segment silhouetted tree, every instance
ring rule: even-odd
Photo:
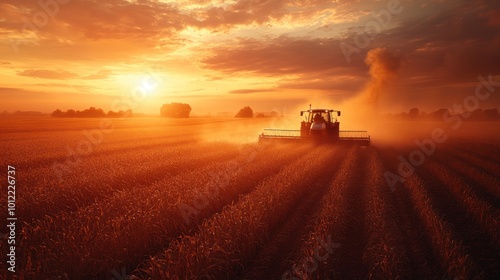
[[[411,119],[416,119],[418,118],[420,114],[420,110],[417,108],[413,108],[409,110],[408,117]]]
[[[275,117],[280,117],[281,114],[277,111],[273,111],[270,113],[270,117],[277,118]]]
[[[253,110],[248,106],[247,106],[243,108],[234,116],[237,118],[252,118],[253,116]]]
[[[443,117],[446,113],[449,114],[449,110],[445,108],[442,108],[438,110],[429,114],[432,119],[437,120],[443,120]]]
[[[474,109],[476,110],[472,111],[469,117],[470,120],[479,121],[483,119],[483,110],[481,109]]]
[[[102,109],[96,109],[95,107],[91,107],[91,108],[81,111],[76,111],[72,109],[67,110],[66,112],[62,112],[62,111],[58,109],[53,112],[52,115],[54,117],[75,118],[101,118],[106,116],[106,115]]]
[[[52,113],[52,117],[64,117],[65,115],[66,114],[59,109],[57,109]]]
[[[130,109],[125,111],[121,110],[117,112],[111,111],[109,111],[106,115],[106,117],[111,118],[128,118],[133,117],[133,113]]]
[[[104,117],[106,116],[105,112],[101,109],[97,109],[94,107],[89,107],[91,108],[81,111],[77,111],[76,113],[76,117],[85,118],[97,118]]]
[[[160,109],[160,112],[161,116],[165,117],[174,118],[188,118],[191,111],[191,107],[189,104],[179,103],[172,103],[168,104],[164,104]]]
[[[71,117],[69,118],[76,117],[76,111],[72,109],[70,109],[66,111],[66,117]]]
[[[493,108],[491,109],[485,109],[483,113],[486,118],[490,120],[496,120],[500,119],[500,115],[497,108]]]

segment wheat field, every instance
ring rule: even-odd
[[[418,148],[412,139],[429,137],[429,133],[436,124],[415,124],[393,123],[391,128],[401,134],[394,143],[374,134],[370,147],[272,143],[259,145],[257,138],[260,128],[275,124],[277,120],[193,119],[130,119],[107,122],[97,119],[0,119],[1,134],[0,145],[2,169],[16,166],[17,234],[17,279],[493,279],[500,274],[500,146],[498,135],[490,131],[496,124],[467,124],[457,132],[449,132],[445,141],[416,154]],[[419,164],[400,173],[402,158],[409,162],[411,153]],[[6,262],[6,243],[2,242],[2,267]],[[1,210],[0,219],[6,220],[8,212]],[[2,182],[6,181],[7,172],[2,172]],[[2,192],[2,201],[6,201],[6,192]],[[8,273],[2,268],[2,279]]]

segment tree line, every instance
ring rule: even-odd
[[[387,116],[391,118],[396,118],[408,120],[425,120],[442,121],[445,116],[462,115],[467,121],[500,121],[500,114],[497,108],[483,109],[476,109],[472,111],[467,111],[459,113],[452,112],[448,109],[444,108],[428,113],[424,112],[417,108],[411,108],[408,112],[404,112],[396,114],[388,114]]]
[[[133,113],[130,109],[125,111],[121,110],[117,112],[111,111],[106,112],[100,108],[91,107],[82,111],[70,109],[65,111],[61,111],[60,109],[55,110],[51,115],[58,118],[105,118],[103,117],[112,118],[122,118],[133,117]]]
[[[111,111],[106,112],[100,108],[91,107],[82,111],[71,109],[64,111],[57,109],[51,113],[51,117],[62,118],[126,118],[133,117],[133,113],[132,110],[120,111],[117,112]],[[189,118],[192,109],[189,104],[181,103],[170,103],[168,104],[163,104],[160,109],[160,116],[168,118]],[[254,114],[253,110],[248,106],[244,106],[235,116],[235,118],[253,118]],[[268,116],[262,113],[255,115],[255,117],[259,118]],[[270,115],[272,116],[278,113],[274,112]]]

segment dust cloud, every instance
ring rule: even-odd
[[[393,144],[402,138],[401,134],[405,129],[405,124],[391,122],[385,116],[390,109],[388,105],[380,103],[387,97],[396,100],[403,97],[395,94],[392,90],[398,79],[398,72],[401,66],[402,60],[402,56],[398,53],[385,48],[376,48],[369,51],[365,59],[366,64],[369,68],[368,72],[371,77],[361,92],[354,97],[338,105],[342,111],[341,126],[341,130],[367,130],[372,139],[372,142],[379,143]]]

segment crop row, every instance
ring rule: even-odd
[[[331,277],[330,271],[339,258],[339,253],[334,251],[347,245],[341,243],[349,217],[349,213],[347,210],[349,201],[346,199],[345,194],[348,188],[355,187],[359,177],[361,164],[359,156],[360,152],[359,149],[351,149],[337,171],[335,176],[329,186],[329,189],[325,196],[320,202],[320,208],[314,219],[310,221],[312,229],[303,239],[304,240],[300,248],[297,248],[298,252],[290,267],[283,275],[282,279],[294,279],[298,277],[301,279],[327,279]]]
[[[481,189],[474,190],[478,192],[484,192],[486,196],[491,196],[494,202],[500,202],[500,180],[497,175],[500,174],[500,162],[489,160],[483,157],[477,155],[470,151],[460,149],[453,149],[446,146],[439,150],[444,150],[445,155],[441,157],[441,153],[436,153],[436,157],[441,158],[441,163],[450,167],[460,173],[461,177],[465,177],[472,183]]]
[[[463,175],[456,172],[441,163],[434,160],[430,160],[424,167],[428,174],[440,182],[440,185],[445,186],[449,196],[453,198],[456,202],[455,207],[464,209],[466,214],[474,220],[479,228],[489,236],[497,246],[500,246],[500,233],[498,230],[500,227],[500,210],[489,203],[478,197],[474,189],[471,188],[462,178]],[[447,162],[447,157],[442,160]]]
[[[320,147],[288,165],[280,172],[268,178],[263,182],[251,193],[241,199],[235,204],[231,204],[220,213],[205,221],[198,232],[193,235],[188,235],[176,241],[162,254],[153,257],[142,271],[144,277],[159,279],[199,279],[205,277],[223,279],[233,277],[254,257],[260,246],[266,239],[268,233],[286,215],[311,187],[311,183],[325,170],[325,165],[335,154],[324,147]]]
[[[85,275],[89,277],[108,277],[113,269],[118,269],[125,265],[131,269],[147,256],[153,254],[183,232],[191,231],[204,219],[221,210],[223,206],[229,204],[241,194],[251,191],[258,181],[276,172],[288,162],[306,151],[309,147],[302,147],[290,152],[287,146],[260,147],[249,146],[240,150],[238,157],[222,162],[217,158],[213,158],[211,163],[204,166],[199,166],[193,171],[188,171],[173,177],[167,177],[150,185],[139,188],[130,188],[125,191],[116,192],[112,197],[98,201],[73,213],[62,212],[55,216],[45,218],[34,223],[25,229],[24,242],[30,260],[25,273],[32,276],[68,275],[74,277]],[[186,211],[186,207],[194,212]]]
[[[451,226],[443,219],[442,214],[438,211],[434,205],[429,192],[428,182],[415,174],[405,179],[404,187],[409,193],[412,207],[416,213],[425,233],[425,235],[428,240],[441,269],[444,273],[443,277],[447,278],[466,279],[471,279],[473,272],[477,267],[470,259],[462,243],[456,239],[456,235]]]
[[[19,211],[26,222],[48,215],[54,215],[62,211],[72,211],[118,192],[145,186],[166,177],[173,176],[182,172],[211,162],[228,160],[239,153],[236,146],[227,144],[205,144],[193,149],[191,145],[162,149],[134,150],[115,156],[106,155],[83,159],[78,166],[69,166],[70,170],[65,175],[65,180],[61,182],[54,175],[54,171],[49,167],[39,168],[20,178],[19,185],[25,188],[19,191],[29,192],[30,195],[20,196],[19,203],[26,205]]]

